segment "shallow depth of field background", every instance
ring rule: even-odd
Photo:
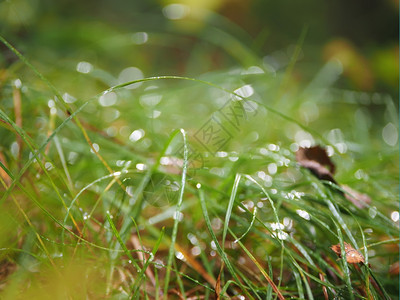
[[[336,166],[335,180],[370,196],[372,202],[362,210],[343,202],[347,223],[360,245],[396,240],[399,222],[398,205],[398,1],[288,1],[240,0],[76,1],[17,0],[0,2],[0,35],[16,48],[61,94],[70,111],[58,102],[53,90],[1,42],[0,47],[0,109],[24,130],[27,140],[22,140],[3,118],[0,128],[0,160],[10,173],[1,172],[0,265],[5,270],[0,275],[0,287],[5,298],[38,296],[47,290],[49,295],[97,298],[139,296],[132,289],[137,287],[143,297],[161,297],[158,288],[163,289],[165,271],[162,267],[150,265],[159,287],[147,276],[142,290],[135,284],[135,274],[130,258],[121,253],[109,216],[113,217],[117,231],[126,226],[133,232],[139,231],[141,236],[119,233],[132,249],[144,244],[150,252],[165,225],[165,236],[171,238],[174,219],[180,218],[173,269],[208,286],[209,290],[173,273],[170,285],[183,295],[197,286],[196,294],[209,298],[221,264],[204,222],[197,189],[201,186],[206,190],[212,227],[220,239],[232,185],[238,187],[237,201],[253,212],[257,205],[262,222],[275,225],[273,214],[265,197],[249,180],[235,183],[235,174],[248,174],[260,181],[276,201],[282,223],[292,237],[323,261],[328,255],[335,264],[336,257],[329,248],[339,240],[314,224],[295,230],[310,207],[311,220],[318,212],[312,205],[321,205],[323,224],[331,224],[330,211],[316,199],[325,199],[312,190],[319,182],[296,164],[293,153],[300,147],[324,145]],[[244,209],[235,204],[231,227],[237,237],[245,234],[243,242],[266,268],[272,266],[275,280],[284,282],[286,297],[300,297],[309,292],[299,288],[299,277],[294,278],[289,268],[280,271],[280,243],[269,244],[250,214],[243,216]],[[369,250],[371,267],[394,300],[398,295],[398,240]],[[189,169],[181,214],[173,218],[181,186],[183,143],[179,135],[170,142],[174,130],[183,128],[186,132],[189,148]],[[81,125],[69,120],[41,154],[42,166],[36,161],[27,166],[33,150],[43,144],[51,132],[87,101],[78,115]],[[248,259],[231,249],[229,255],[233,262],[241,264],[250,281],[256,282],[257,270]],[[154,261],[166,265],[170,245],[164,238]],[[81,225],[85,240],[107,249],[92,248],[68,233],[54,219],[78,235]],[[105,93],[110,87],[144,78],[154,78]],[[321,287],[310,283],[316,300],[324,296]],[[110,174],[110,170],[124,172],[119,186]],[[193,272],[193,259],[204,265],[204,273]],[[13,179],[27,165],[14,188],[5,194]],[[154,79],[158,76],[177,76],[200,80]],[[354,284],[359,295],[363,295],[362,279],[357,278]],[[244,103],[244,111],[235,115],[235,100]],[[164,150],[159,169],[147,174]],[[227,293],[231,296],[238,292],[238,286],[228,284]],[[301,206],[292,199],[302,195],[306,198]],[[271,291],[254,288],[262,295],[271,295]],[[94,154],[94,150],[100,154],[105,163]],[[360,225],[366,237],[359,236]],[[214,279],[204,280],[206,272]],[[92,148],[83,132],[87,132]],[[152,287],[147,294],[145,284]],[[380,294],[373,285],[375,296]],[[282,239],[271,234],[271,239]],[[244,97],[240,99],[229,91]]]

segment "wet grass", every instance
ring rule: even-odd
[[[330,61],[304,86],[299,86],[291,75],[296,58],[283,71],[270,71],[262,65],[203,74],[198,78],[172,76],[150,77],[114,85],[87,99],[64,95],[15,49],[1,38],[26,66],[11,72],[2,83],[0,167],[2,217],[0,221],[1,239],[2,299],[102,298],[121,299],[229,299],[398,299],[398,214],[398,156],[395,138],[387,126],[399,123],[391,96],[377,93],[369,94],[335,88],[333,84],[340,73],[340,65]],[[373,200],[360,209],[345,198],[336,185],[319,180],[295,161],[297,147],[319,144],[327,148],[336,167],[336,180],[368,195]],[[365,264],[349,264],[344,253],[340,259],[329,247],[348,242],[364,256]],[[95,69],[85,74],[85,82],[107,81],[111,74]],[[38,79],[16,80],[30,72],[36,73]]]

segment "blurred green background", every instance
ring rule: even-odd
[[[115,74],[130,65],[137,67],[147,76],[166,74],[197,76],[207,71],[223,69],[239,65],[246,67],[259,64],[260,60],[276,69],[284,68],[304,27],[308,28],[297,74],[299,80],[308,82],[318,67],[332,57],[340,57],[344,68],[345,79],[341,86],[358,90],[388,92],[397,97],[398,73],[398,0],[342,1],[323,2],[314,0],[298,1],[227,0],[199,1],[192,0],[170,1],[165,0],[153,1],[76,1],[14,0],[0,2],[0,33],[31,59],[39,60],[48,73],[63,67],[67,73],[77,61],[88,61],[96,67]],[[2,49],[1,64],[7,66],[15,60],[14,55]]]
[[[336,167],[335,180],[370,196],[372,200],[368,210],[359,209],[346,202],[362,221],[362,228],[375,228],[368,232],[368,243],[389,239],[398,224],[398,85],[399,79],[398,46],[398,1],[389,0],[321,1],[206,0],[92,1],[11,0],[0,2],[0,34],[13,45],[57,88],[72,111],[86,104],[77,116],[83,124],[82,129],[72,121],[65,122],[69,113],[55,98],[54,92],[6,46],[0,43],[0,109],[23,129],[36,145],[41,145],[60,124],[64,126],[43,152],[44,168],[33,162],[19,182],[60,221],[66,216],[57,196],[70,204],[84,187],[91,187],[70,210],[85,225],[89,215],[100,224],[107,224],[105,217],[109,211],[125,222],[130,220],[132,206],[140,213],[138,225],[159,218],[157,226],[171,229],[171,218],[163,214],[177,201],[182,164],[182,141],[177,138],[171,142],[159,167],[145,186],[139,184],[164,148],[174,130],[182,128],[187,132],[191,156],[184,204],[197,205],[196,186],[198,182],[209,191],[208,205],[224,205],[237,173],[249,174],[261,180],[264,186],[276,192],[275,201],[290,204],[294,216],[297,204],[284,193],[298,190],[315,194],[308,177],[301,172],[294,158],[297,149],[315,144],[325,145]],[[0,159],[12,174],[18,174],[32,156],[32,151],[4,120],[0,125]],[[15,187],[10,194],[18,198],[39,231],[58,242],[60,229],[20,190]],[[3,219],[4,247],[20,248],[21,237],[12,228],[10,219],[23,228],[25,221],[10,203],[4,202],[5,211],[10,212]],[[116,186],[109,188],[104,178],[110,171],[94,154],[83,134],[86,130],[95,150],[99,152],[113,171],[130,171],[124,180],[126,193]],[[396,244],[390,251],[371,255],[371,263],[382,278],[388,275],[389,266],[397,260],[398,249]],[[133,80],[162,75],[186,76],[206,81],[213,85],[191,80],[151,80],[104,93],[110,87]],[[201,209],[189,207],[180,234],[203,222]],[[223,127],[218,136],[224,143],[216,145],[207,140],[203,130],[213,121]],[[318,253],[325,253],[336,241],[323,230],[318,232]],[[246,182],[242,199],[260,198]],[[387,284],[397,295],[398,272],[391,275]],[[147,206],[140,207],[131,191],[141,190]],[[238,102],[243,103],[242,115],[236,119],[230,114]],[[0,196],[12,180],[3,171]],[[264,208],[262,220],[272,219],[271,209]],[[102,232],[93,238],[98,245],[103,245]],[[307,242],[310,237],[307,230],[298,239]],[[36,252],[31,238],[26,249]],[[234,91],[245,98],[240,100],[227,91]],[[351,220],[351,228],[359,235],[357,225]],[[72,226],[71,221],[65,217],[64,225]],[[165,244],[160,257],[167,257]],[[205,233],[205,225],[194,230]],[[58,256],[58,245],[50,245]],[[315,209],[313,202],[304,202],[309,207]],[[42,175],[46,168],[50,177]],[[386,223],[378,224],[382,216]],[[202,161],[196,161],[196,153]]]

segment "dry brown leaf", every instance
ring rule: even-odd
[[[300,147],[296,153],[295,156],[300,165],[310,170],[314,175],[320,179],[325,180],[336,183],[335,179],[332,177],[335,172],[335,166],[332,162],[327,154],[325,149],[319,146],[312,146],[314,147],[306,148]]]
[[[360,263],[364,263],[364,258],[362,254],[351,246],[351,245],[345,242],[344,243],[346,259],[347,262],[353,264]],[[340,258],[341,256],[341,248],[340,243],[330,247]]]
[[[328,156],[325,149],[320,146],[314,146],[309,148],[304,148],[300,147],[295,155],[298,162],[302,167],[306,168],[312,172],[318,179],[329,181],[337,185],[339,185],[334,178],[333,175],[335,172],[335,166]],[[371,198],[367,195],[354,190],[349,187],[345,185],[340,185],[345,192],[343,194],[345,198],[351,202],[357,207],[361,209],[367,207],[371,202]]]

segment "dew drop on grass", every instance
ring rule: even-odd
[[[228,153],[224,151],[218,151],[216,154],[217,157],[227,157],[228,155]]]
[[[155,261],[155,266],[157,269],[161,269],[161,268],[165,267],[164,262],[162,260],[158,259]]]
[[[222,228],[222,224],[223,224],[221,219],[219,218],[213,218],[211,221],[211,225],[214,230],[220,230]]]
[[[225,174],[225,168],[220,168],[214,167],[210,169],[210,173],[215,174],[215,175],[223,177]]]
[[[393,211],[391,214],[391,218],[394,222],[398,222],[399,220],[399,212],[397,211]]]
[[[90,73],[93,69],[93,65],[88,62],[84,61],[82,61],[77,64],[76,69],[79,72],[85,74]]]
[[[67,103],[74,103],[77,99],[71,95],[67,93],[64,93],[62,96],[63,100]]]
[[[105,130],[108,136],[113,137],[115,137],[118,131],[117,130],[115,126],[111,126],[109,127]]]
[[[151,119],[156,119],[160,116],[162,112],[158,110],[155,110],[151,111],[151,112],[147,114],[147,117]]]
[[[162,10],[163,15],[167,18],[171,20],[178,20],[184,18],[190,12],[190,8],[188,6],[181,4],[172,4],[165,6]]]
[[[283,224],[279,223],[275,223],[277,222],[273,223],[270,223],[271,229],[274,231],[279,230],[283,230],[285,228]]]
[[[162,95],[154,93],[149,93],[151,94],[146,94],[140,97],[139,101],[142,106],[145,107],[152,107],[157,105],[162,99]]]
[[[145,32],[135,32],[137,33],[133,33],[131,38],[132,38],[133,43],[137,44],[135,45],[140,45],[145,44],[148,40],[148,34]]]
[[[96,152],[93,151],[100,152],[99,151],[100,147],[99,146],[97,143],[94,143],[92,144],[93,148],[90,148],[90,152],[94,153]],[[94,148],[94,151],[93,150]]]
[[[177,251],[175,253],[176,258],[180,260],[185,261],[185,257],[184,256],[181,252]]]
[[[283,220],[283,224],[287,229],[291,229],[293,226],[293,220],[291,218],[287,217],[286,216]]]
[[[13,82],[15,87],[18,89],[20,89],[22,86],[22,81],[19,79],[15,79],[17,80],[13,80],[15,81]]]
[[[299,145],[296,143],[292,143],[290,146],[290,150],[293,152],[297,152],[299,149]]]
[[[191,253],[193,256],[197,256],[201,254],[201,248],[199,246],[195,246],[191,249]]]
[[[129,139],[130,141],[135,142],[141,139],[145,135],[145,131],[142,129],[139,129],[135,130],[130,134]]]
[[[45,165],[46,170],[48,170],[48,171],[54,168],[53,164],[49,162],[46,162]]]
[[[306,220],[310,220],[310,216],[308,212],[307,211],[298,209],[297,211],[296,209],[296,213],[301,217]]]
[[[113,92],[107,92],[109,93],[104,93],[99,99],[99,104],[104,107],[108,107],[114,105],[117,101],[117,94]]]
[[[242,75],[257,74],[263,74],[265,73],[264,70],[257,66],[250,66],[249,68],[242,71],[241,73]]]
[[[188,232],[187,237],[189,240],[193,245],[197,245],[198,244],[198,240],[196,236],[191,233],[189,233]]]
[[[116,166],[121,167],[125,164],[125,160],[117,160],[116,162]]]
[[[273,151],[279,151],[280,147],[277,145],[273,144],[269,144],[268,146],[268,150]]]
[[[275,163],[272,163],[268,164],[268,168],[267,166],[269,174],[273,175],[277,173],[277,165]]]
[[[135,67],[129,67],[121,71],[118,78],[120,84],[123,84],[132,81],[143,79],[143,74],[141,70]],[[142,83],[143,82],[136,82],[138,83],[134,83],[124,87],[127,89],[134,89],[139,87]]]
[[[240,97],[234,96],[234,100],[240,101],[241,100],[244,98],[246,98],[251,96],[254,94],[254,90],[252,86],[250,85],[245,85],[241,87],[235,90],[235,91],[233,92],[242,97]]]
[[[392,123],[388,123],[383,129],[382,131],[382,135],[384,142],[390,146],[394,146],[397,144],[398,138],[398,131],[396,126]]]
[[[264,155],[268,155],[269,151],[265,148],[260,148],[259,150],[260,154]]]
[[[377,211],[376,207],[370,207],[369,210],[369,214],[372,219],[375,218],[376,214],[377,216]]]
[[[134,187],[132,186],[127,186],[126,188],[126,192],[130,197],[134,197],[133,196]]]
[[[48,107],[50,108],[55,107],[55,101],[52,99],[51,98],[48,102]]]
[[[142,163],[138,163],[137,165],[136,163],[136,169],[142,171],[146,170],[147,169],[147,165],[146,165]]]
[[[177,219],[179,222],[182,221],[184,216],[183,213],[179,212],[175,212],[173,216],[174,221],[175,220]]]
[[[239,157],[235,155],[236,156],[229,156],[228,159],[233,162],[237,161],[239,158]]]
[[[201,188],[201,184],[199,183],[197,183],[196,186],[197,189],[200,189]]]
[[[54,107],[53,106],[50,110],[50,114],[53,115],[55,115],[57,113],[57,109]]]
[[[10,147],[11,154],[15,157],[13,158],[17,158],[19,153],[19,149],[20,149],[18,144],[17,142],[13,142]]]

